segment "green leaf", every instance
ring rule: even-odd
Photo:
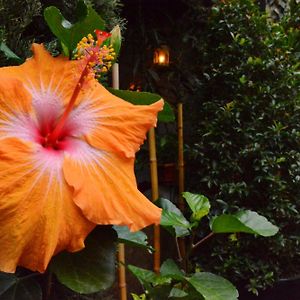
[[[131,295],[133,299],[134,300],[146,300],[146,295],[145,294],[139,295],[132,293],[131,294]]]
[[[9,59],[14,60],[18,62],[18,63],[22,63],[24,61],[12,51],[8,47],[5,43],[1,42],[0,45],[0,51],[2,51],[8,60]]]
[[[213,232],[218,233],[225,233],[242,232],[264,236],[266,237],[275,235],[278,231],[278,227],[269,222],[266,218],[262,216],[255,212],[248,210],[242,211],[234,215],[221,215],[213,219],[211,226]]]
[[[172,288],[171,292],[170,290],[169,298],[181,298],[189,295],[185,292],[186,291],[173,287],[175,288]]]
[[[200,194],[195,194],[187,192],[184,192],[183,195],[193,213],[192,215],[192,219],[196,221],[199,221],[210,212],[210,203],[207,197],[204,196]]]
[[[177,265],[172,259],[167,259],[162,265],[160,269],[160,274],[163,276],[168,276],[179,280],[183,279],[184,274],[182,272]]]
[[[138,92],[108,88],[109,91],[113,94],[119,97],[124,100],[136,105],[149,105],[158,101],[161,99],[161,96],[157,94],[146,92]],[[162,122],[172,122],[175,120],[175,116],[173,111],[170,105],[165,101],[163,110],[162,111],[158,113],[158,120]]]
[[[173,234],[177,237],[181,237],[186,236],[190,234],[189,229],[191,225],[190,224],[186,219],[179,209],[170,201],[166,199],[162,198],[160,198],[156,203],[163,209],[162,213],[161,222],[161,226],[163,226]]]
[[[36,281],[31,278],[27,277],[18,277],[13,274],[9,274],[0,272],[0,299],[7,300],[42,300],[42,293],[41,289],[39,285]]]
[[[242,75],[239,79],[239,80],[241,84],[245,84],[247,81],[247,79],[245,75]]]
[[[158,275],[152,271],[134,266],[132,265],[128,265],[128,268],[132,273],[140,282],[143,285],[148,288],[150,287],[150,284],[154,286],[160,285],[167,284],[171,283],[171,278],[167,276],[162,276]]]
[[[154,282],[156,279],[157,275],[153,272],[152,271],[137,267],[132,265],[128,265],[128,268],[137,279],[144,285],[144,284],[148,284]]]
[[[57,277],[59,281],[75,292],[87,294],[97,292],[108,288],[114,283],[115,267],[116,241],[116,233],[110,226],[98,226],[88,237],[86,240],[86,247],[79,252],[73,253],[64,252],[54,257],[51,263],[50,267]]]
[[[61,42],[64,46],[65,51],[67,48],[68,56],[76,47],[78,42],[85,36],[89,34],[93,34],[95,29],[105,30],[105,25],[104,21],[89,4],[87,7],[83,1],[79,1],[78,5],[79,7],[77,11],[80,13],[78,23],[73,24],[64,18],[59,9],[53,6],[47,7],[44,11],[44,17],[48,25],[53,33]]]
[[[230,282],[224,278],[211,273],[204,272],[194,274],[191,278],[187,278],[187,281],[203,296],[205,300],[238,300],[238,292],[234,286]]]
[[[190,227],[190,223],[182,216],[170,211],[163,210],[161,218],[161,223],[159,223],[163,226],[183,227],[188,229]]]
[[[119,242],[148,249],[152,251],[153,250],[151,246],[148,243],[147,239],[148,239],[147,235],[143,232],[142,231],[134,232],[130,232],[127,226],[116,226],[116,225],[112,227],[117,233]]]

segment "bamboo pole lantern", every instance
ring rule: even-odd
[[[156,149],[155,134],[155,130],[156,129],[152,128],[149,131],[149,151],[150,167],[151,181],[152,201],[156,201],[159,197],[158,181],[157,166]],[[158,225],[154,225],[154,250],[155,248],[154,257],[154,272],[158,274],[160,271],[160,226]]]
[[[118,246],[118,275],[120,295],[120,300],[127,300],[127,291],[126,280],[125,259],[125,246],[123,243],[119,243]],[[119,67],[118,63],[114,63],[112,67],[112,87],[115,89],[119,89]]]

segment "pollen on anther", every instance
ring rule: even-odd
[[[87,66],[91,74],[97,78],[101,77],[101,74],[109,72],[107,71],[112,67],[112,62],[115,58],[115,53],[114,49],[112,45],[107,46],[102,44],[106,39],[110,37],[111,34],[100,30],[95,30],[97,37],[97,41],[95,41],[93,36],[89,33],[87,37],[83,37],[81,41],[77,45],[76,52],[73,59],[82,60],[87,60]]]

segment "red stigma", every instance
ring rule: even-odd
[[[94,31],[97,37],[97,45],[100,46],[105,40],[111,36],[111,33],[99,30],[100,29],[97,29]]]

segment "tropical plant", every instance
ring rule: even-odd
[[[234,286],[223,277],[207,272],[201,261],[195,265],[193,260],[197,252],[204,246],[202,245],[215,235],[232,234],[228,236],[235,241],[237,233],[246,233],[264,237],[269,237],[277,234],[278,228],[270,223],[267,219],[252,211],[246,210],[237,212],[233,214],[222,214],[217,216],[210,214],[210,201],[203,195],[186,192],[183,195],[190,210],[188,221],[182,213],[173,203],[166,199],[159,199],[158,203],[163,209],[161,224],[175,239],[175,245],[177,243],[179,267],[173,259],[168,259],[161,265],[160,274],[155,274],[154,272],[131,265],[127,267],[139,280],[145,289],[145,293],[140,296],[133,294],[133,299],[149,299],[153,300],[168,299],[185,299],[190,300],[197,299],[214,300],[218,299],[223,300],[234,300],[238,299],[238,292]],[[187,246],[184,252],[178,245],[178,238],[185,238]],[[209,223],[209,228],[204,229],[204,225]],[[229,239],[227,243],[231,243]]]
[[[272,284],[279,278],[294,276],[299,273],[300,260],[298,227],[300,223],[299,215],[300,203],[299,175],[300,171],[299,158],[299,119],[300,115],[299,70],[300,33],[299,28],[299,4],[293,3],[289,12],[280,21],[274,22],[253,0],[232,1],[217,1],[208,11],[203,9],[203,5],[192,2],[186,20],[185,40],[191,48],[195,59],[190,72],[199,79],[192,86],[195,91],[186,105],[188,126],[189,152],[192,168],[189,183],[190,190],[205,192],[212,200],[213,211],[234,211],[237,206],[247,209],[253,209],[277,224],[281,229],[278,235],[265,241],[252,236],[240,238],[234,243],[228,243],[224,247],[224,240],[214,242],[201,257],[213,270],[230,278],[236,283],[245,284],[249,290],[255,293],[260,289]],[[202,25],[202,31],[195,30]]]

